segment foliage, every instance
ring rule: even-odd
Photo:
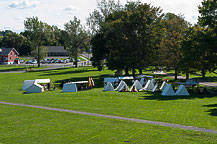
[[[93,9],[95,10],[91,13],[90,13],[88,18],[87,19],[87,24],[90,30],[92,35],[93,35],[99,32],[100,28],[100,26],[110,14],[116,11],[121,9],[121,6],[119,0],[116,4],[115,0],[101,0],[97,1],[97,8],[99,9]]]
[[[80,51],[79,51],[80,49],[78,48],[82,47],[83,44],[85,39],[87,36],[84,29],[80,23],[80,20],[75,17],[74,17],[73,21],[70,20],[69,22],[65,24],[66,38],[66,43],[65,43],[67,47],[67,50],[71,58],[74,57],[75,61],[75,65],[77,68],[77,63],[78,55]]]
[[[124,6],[124,7],[113,12],[105,18],[105,21],[100,24],[100,31],[94,36],[92,40],[93,56],[93,64],[101,70],[105,59],[106,59],[106,64],[110,70],[125,70],[127,75],[129,70],[133,70],[133,75],[135,75],[135,70],[138,69],[142,71],[143,68],[151,65],[153,61],[154,56],[153,56],[156,51],[157,43],[157,37],[158,25],[160,21],[161,17],[161,12],[160,8],[150,6],[149,4],[142,4],[139,2],[130,2]]]
[[[205,77],[205,75],[207,71],[211,71],[210,72],[215,70],[216,61],[217,59],[216,54],[213,50],[213,46],[209,44],[215,39],[212,39],[212,32],[209,31],[209,29],[200,27],[201,26],[195,26],[190,28],[189,28],[188,32],[187,30],[185,41],[184,39],[182,48],[183,56],[183,61],[182,59],[183,68],[185,68],[185,72],[189,73],[190,72],[201,71],[204,79]]]
[[[185,34],[186,29],[187,31],[188,25],[188,24],[181,15],[176,15],[171,13],[167,13],[164,17],[162,21],[163,29],[162,38],[160,42],[160,53],[159,57],[161,62],[161,65],[167,68],[168,69],[174,69],[175,71],[175,79],[177,79],[178,71],[180,68],[181,52],[181,43],[184,38]]]
[[[31,56],[32,54],[32,58],[33,56],[36,60],[37,59],[39,55],[40,59],[40,60],[46,58],[48,55],[48,48],[44,46],[39,46],[41,47],[37,47],[34,51],[33,49]],[[37,53],[40,52],[39,54]],[[38,50],[39,49],[41,50]]]
[[[2,47],[11,48],[15,48],[18,52],[23,51],[21,50],[27,40],[24,36],[14,33],[7,33],[2,39]],[[22,53],[21,54],[22,56]]]

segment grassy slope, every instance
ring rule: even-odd
[[[163,144],[172,143],[191,143],[212,144],[216,143],[217,139],[216,134],[210,134],[190,131],[186,131],[181,129],[170,128],[164,127],[145,124],[141,124],[132,122],[92,117],[80,115],[76,115],[68,113],[56,112],[51,111],[20,107],[12,106],[0,105],[0,128],[1,132],[0,139],[0,143],[6,144],[24,144],[39,144],[41,143],[46,144],[65,143],[63,144],[80,143],[102,143],[106,144],[115,143],[145,143],[154,144],[159,143]]]
[[[191,97],[163,97],[158,94],[144,93],[145,92],[135,93],[104,92],[103,91],[103,78],[112,74],[112,71],[105,71],[99,72],[92,68],[63,68],[65,69],[48,71],[17,74],[0,74],[0,101],[15,102],[20,103],[37,105],[70,109],[105,114],[117,115],[121,116],[138,118],[150,120],[166,122],[189,125],[217,130],[217,97],[215,96],[192,95]],[[61,89],[57,89],[53,92],[47,92],[40,94],[25,94],[21,91],[22,87],[23,81],[28,79],[45,78],[51,78],[57,87],[61,82],[60,81],[69,79],[73,81],[86,80],[88,76],[93,76],[96,84],[97,88],[91,90],[74,93],[61,93]],[[18,119],[15,116],[14,119]]]

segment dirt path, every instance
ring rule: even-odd
[[[46,110],[55,111],[66,112],[76,114],[85,115],[99,117],[107,118],[112,119],[125,120],[140,123],[150,124],[169,127],[175,128],[179,128],[187,130],[192,130],[202,132],[217,134],[217,131],[208,129],[194,127],[192,126],[188,126],[176,124],[161,122],[145,120],[132,118],[129,118],[117,116],[108,115],[100,114],[85,112],[71,110],[56,108],[47,107],[32,105],[21,104],[13,103],[4,102],[0,102],[0,104],[9,105],[17,106],[28,107],[42,109]]]

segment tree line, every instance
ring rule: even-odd
[[[91,42],[93,53],[93,65],[101,71],[105,65],[112,70],[117,70],[119,71],[124,70],[126,75],[129,75],[129,71],[131,71],[134,77],[137,70],[142,75],[142,71],[153,66],[156,69],[166,69],[175,71],[175,78],[176,80],[179,72],[187,73],[186,74],[187,79],[190,73],[201,71],[203,78],[207,71],[213,72],[216,70],[217,60],[217,46],[216,42],[217,22],[217,4],[216,0],[211,1],[209,0],[204,0],[198,8],[201,15],[197,24],[192,25],[184,19],[184,16],[171,13],[163,13],[161,7],[155,7],[150,4],[138,2],[129,2],[122,6],[118,1],[117,3],[113,0],[105,1],[107,0],[98,1],[98,8],[93,11],[89,16],[88,23],[93,33]]]
[[[92,61],[94,66],[101,70],[106,66],[111,70],[115,70],[120,71],[124,70],[126,75],[132,74],[134,77],[137,71],[141,74],[147,68],[174,70],[176,80],[179,72],[185,73],[188,79],[189,74],[200,71],[204,77],[207,72],[215,72],[217,63],[217,12],[217,4],[216,0],[204,0],[198,8],[201,15],[198,19],[198,24],[192,25],[185,20],[183,15],[178,15],[171,13],[164,13],[160,7],[156,7],[149,4],[138,1],[134,2],[128,2],[124,5],[114,0],[99,0],[97,4],[97,8],[91,13],[87,19],[87,28],[81,25],[80,20],[75,17],[64,25],[64,31],[55,26],[51,26],[43,22],[39,21],[37,17],[31,17],[26,19],[24,23],[25,31],[18,34],[8,31],[0,32],[0,47],[15,47],[21,55],[27,55],[34,52],[39,62],[46,51],[43,46],[65,46],[70,56],[77,59],[79,52],[92,49],[93,55]]]
[[[40,67],[40,62],[43,58],[47,56],[47,47],[45,46],[64,46],[68,52],[68,53],[70,57],[75,59],[75,65],[77,66],[78,53],[88,51],[90,47],[91,46],[88,46],[90,39],[90,35],[86,29],[81,25],[80,20],[75,17],[74,18],[74,19],[65,24],[65,29],[63,30],[60,29],[56,26],[51,26],[39,20],[38,17],[29,17],[31,18],[27,18],[24,22],[25,31],[20,33],[20,34],[15,33],[9,30],[4,31],[0,31],[0,47],[10,48],[14,48],[18,51],[20,55],[28,55],[36,58],[38,62],[38,66]]]

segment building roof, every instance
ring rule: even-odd
[[[47,46],[48,50],[48,53],[52,53],[50,52],[57,53],[64,53],[62,52],[66,53],[67,52],[64,48],[64,46]]]
[[[8,55],[13,49],[19,56],[19,54],[16,50],[15,48],[0,48],[0,55]]]

